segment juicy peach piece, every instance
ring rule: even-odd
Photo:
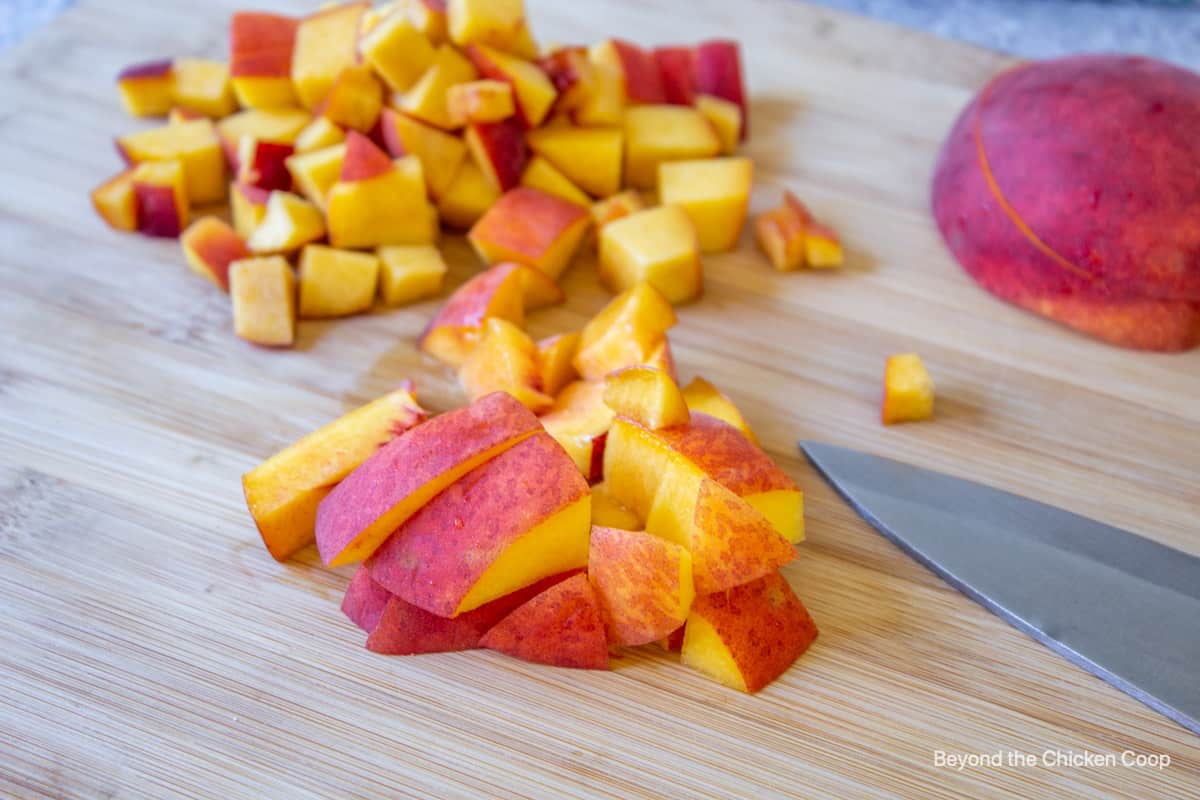
[[[591,530],[588,563],[588,577],[599,597],[609,643],[620,646],[634,646],[649,643],[669,635],[686,621],[694,596],[690,554],[683,547],[642,531],[633,531],[593,526]]]
[[[565,269],[577,251],[587,230],[589,213],[579,206],[535,189],[519,187],[504,194],[471,229],[468,238],[482,259],[489,264],[505,261],[515,261],[535,267],[555,280]]]
[[[447,96],[447,110],[456,125],[465,125],[469,123],[496,122],[512,116],[515,112],[515,107],[512,86],[508,82],[489,79],[460,84],[450,87]]]
[[[755,693],[783,674],[817,637],[818,631],[811,617],[786,580],[776,571],[755,581],[724,592],[696,597],[689,615],[682,644],[681,659],[683,663],[738,691]]]
[[[501,193],[473,160],[466,160],[460,167],[444,192],[437,200],[439,213],[444,224],[454,229],[465,230],[474,225],[499,198]]]
[[[647,363],[664,340],[666,331],[677,322],[675,314],[668,300],[649,283],[639,283],[616,297],[584,327],[574,363],[581,376],[588,380],[600,380],[611,372],[624,367]]]
[[[447,271],[447,267],[438,248],[427,245],[410,246],[387,246],[379,248],[377,252],[381,263],[380,280],[380,296],[384,303],[390,306],[401,306],[437,294],[440,290]]]
[[[805,266],[805,239],[806,225],[790,208],[782,207],[765,212],[756,218],[755,227],[758,245],[775,269],[781,271],[792,271]]]
[[[361,132],[368,132],[374,128],[383,107],[383,86],[368,66],[350,66],[342,70],[319,107],[321,115],[343,128],[352,129]]]
[[[370,634],[377,628],[393,595],[373,581],[365,568],[360,566],[352,577],[342,601],[341,610],[353,623]]]
[[[586,566],[590,522],[590,499],[587,484],[559,445],[544,431],[524,439],[454,482],[399,527],[366,563],[373,579],[408,602],[440,616],[454,617],[548,576]],[[445,536],[448,529],[456,532],[452,539]]]
[[[245,474],[242,479],[247,505],[272,556],[282,562],[313,541],[318,505],[341,480],[384,445],[422,421],[428,414],[416,401],[409,387],[392,392],[350,412],[288,446]]]
[[[844,259],[843,251],[838,235],[828,226],[817,223],[807,208],[793,192],[785,191],[785,206],[804,223],[805,229],[804,245],[805,249],[805,259],[808,266],[814,268],[825,268],[842,266]]]
[[[334,247],[349,248],[403,245],[432,244],[437,238],[437,217],[435,209],[428,203],[424,177],[420,162],[415,156],[407,156],[393,162],[366,137],[352,130],[348,135],[346,152],[339,181],[329,190],[327,210],[330,242]]]
[[[486,634],[480,642],[481,646],[524,660],[556,666],[586,669],[608,669],[608,653],[606,637],[598,599],[585,575],[577,575],[552,587],[515,610]]]
[[[892,355],[887,359],[884,380],[884,389],[881,418],[884,424],[924,420],[932,417],[934,404],[934,385],[919,355],[915,353]]]
[[[579,573],[571,571],[549,577],[452,618],[437,616],[379,588],[387,598],[377,624],[372,628],[366,644],[367,649],[373,652],[390,655],[409,655],[421,653],[451,652],[478,648],[484,635],[517,608],[553,586]],[[367,571],[361,568],[354,578]]]
[[[700,44],[696,49],[696,63],[695,84],[697,93],[715,96],[739,106],[741,125],[738,138],[743,141],[748,137],[748,119],[747,96],[742,76],[739,45],[733,40],[715,40]]]
[[[361,39],[360,51],[367,64],[385,81],[390,89],[397,92],[404,92],[410,89],[435,60],[436,50],[429,38],[420,31],[403,9],[395,9],[388,14]]]
[[[527,135],[527,140],[532,151],[544,157],[557,168],[573,183],[593,196],[607,197],[619,191],[621,185],[624,134],[619,129],[602,129],[564,127],[531,131]]]
[[[577,381],[565,387],[554,400],[553,404],[541,418],[542,425],[568,453],[579,470],[590,481],[600,480],[602,474],[605,437],[615,415],[603,400],[603,384],[597,382]]]
[[[710,158],[721,152],[721,141],[704,115],[696,109],[666,105],[650,105],[628,108],[624,115],[625,159],[625,184],[640,189],[654,189],[659,164],[670,161]]]
[[[724,252],[736,248],[748,208],[753,178],[753,165],[749,158],[715,158],[711,159],[667,162],[659,165],[658,180],[659,200],[664,205],[675,205],[683,209],[693,224],[702,253]]]
[[[446,102],[447,92],[453,85],[475,81],[479,75],[472,63],[450,46],[444,45],[437,50],[433,61],[415,84],[394,103],[398,109],[427,123],[449,131],[455,127],[454,121],[449,114]]]
[[[573,360],[581,339],[581,334],[577,332],[570,332],[546,338],[537,342],[537,360],[541,386],[543,391],[552,396],[556,395],[578,376]]]
[[[477,123],[469,125],[464,136],[467,147],[474,161],[483,172],[491,184],[502,191],[506,191],[518,185],[528,160],[528,153],[523,132],[518,121],[512,118],[496,123]]]
[[[301,131],[312,122],[313,116],[305,110],[296,108],[278,108],[274,109],[248,109],[228,116],[216,123],[216,131],[229,165],[236,171],[240,166],[240,151],[246,138],[282,145],[294,143]]]
[[[173,66],[172,98],[175,104],[218,120],[235,112],[238,105],[231,86],[228,65],[223,62],[199,59],[176,59]]]
[[[298,133],[295,139],[294,146],[296,153],[307,153],[340,144],[345,141],[345,132],[338,126],[325,117],[316,117]]]
[[[370,310],[379,281],[380,261],[375,255],[337,249],[320,245],[307,245],[301,253],[299,272],[299,315],[303,320],[346,316]]]
[[[591,198],[569,180],[548,161],[540,156],[534,156],[528,163],[520,181],[521,186],[539,190],[590,210]]]
[[[232,89],[240,105],[249,108],[283,108],[296,105],[297,99],[291,82],[291,66],[298,19],[269,13],[241,11],[233,15],[230,26],[230,70]]]
[[[235,335],[247,341],[264,346],[290,346],[294,340],[296,312],[294,275],[288,262],[280,256],[238,260],[230,266],[229,273]]]
[[[645,201],[639,193],[631,189],[608,197],[593,204],[590,208],[595,228],[598,232],[607,224],[647,208]],[[597,246],[599,241],[597,236]]]
[[[274,142],[260,141],[250,136],[244,136],[241,141],[237,162],[238,167],[235,179],[237,183],[270,191],[276,190],[287,191],[292,188],[292,178],[285,163],[295,151],[293,145]]]
[[[383,140],[390,154],[395,158],[413,154],[420,160],[430,196],[436,200],[441,198],[447,192],[459,173],[467,154],[467,148],[461,138],[389,109],[385,109],[379,121]]]
[[[250,252],[243,241],[228,224],[216,217],[204,217],[191,224],[181,237],[181,245],[190,268],[198,274],[206,278],[226,292],[229,288],[228,270],[232,262],[250,257]]]
[[[451,40],[461,48],[476,44],[488,45],[524,57],[532,57],[537,54],[529,36],[523,0],[449,0],[446,4],[448,31]]]
[[[430,419],[377,451],[331,491],[318,508],[315,530],[321,558],[329,566],[357,562],[371,555],[393,531],[429,503],[434,496],[477,467],[542,429],[535,416],[512,397],[498,392],[468,406]]]
[[[593,46],[590,52],[593,60],[620,76],[625,101],[631,104],[661,104],[667,101],[659,70],[651,54],[631,43],[617,39],[607,39]]]
[[[292,60],[291,75],[297,97],[306,108],[314,109],[323,101],[338,77],[345,68],[354,66],[358,59],[358,35],[362,16],[370,7],[370,2],[354,2],[337,5],[317,12],[301,20],[296,30]]]
[[[234,228],[238,236],[244,241],[248,240],[265,216],[267,205],[271,192],[251,186],[246,186],[235,182],[230,187],[230,210]]]
[[[694,106],[705,116],[716,132],[721,143],[721,154],[732,155],[737,151],[742,127],[742,114],[739,106],[732,102],[710,95],[697,95]]]
[[[496,391],[506,391],[535,413],[547,409],[554,399],[541,391],[535,344],[524,331],[503,318],[494,317],[485,320],[480,341],[463,363],[459,371],[459,378],[469,399],[474,400]]]
[[[138,227],[137,200],[133,185],[132,175],[134,171],[131,167],[106,181],[90,193],[94,208],[109,226],[117,230],[136,231]]]
[[[321,209],[327,209],[329,191],[338,180],[343,168],[347,145],[343,143],[312,151],[294,155],[285,162],[297,189],[311,202]]]
[[[185,187],[185,175],[183,167],[179,160],[149,161],[140,164],[131,171],[130,180],[135,201],[138,231],[147,236],[171,238],[178,237],[187,224],[190,211],[188,198]]]
[[[317,207],[296,195],[287,192],[273,191],[269,198],[264,218],[247,241],[247,245],[253,253],[285,253],[297,250],[306,244],[322,238],[325,233],[324,218]]]
[[[684,399],[690,411],[703,413],[721,420],[737,429],[753,444],[758,445],[758,439],[732,400],[704,378],[697,376],[682,390]]]
[[[186,182],[186,193],[190,203],[197,205],[224,201],[226,188],[225,158],[212,122],[206,118],[193,121],[155,128],[120,137],[117,141],[119,151],[129,164],[176,159],[182,164]]]
[[[173,85],[173,62],[169,59],[133,65],[121,71],[117,79],[118,88],[124,108],[132,116],[139,117],[164,115],[174,106]]]
[[[519,326],[523,323],[525,311],[563,301],[562,291],[555,283],[538,270],[511,262],[498,265],[470,279],[454,292],[425,329],[419,340],[419,348],[452,366],[459,367],[477,344],[485,320],[494,317],[508,320]]]
[[[471,45],[468,53],[479,72],[486,78],[510,83],[514,97],[517,116],[526,128],[535,128],[544,122],[556,100],[557,92],[550,80],[536,64],[483,45]]]
[[[630,366],[609,374],[605,380],[604,401],[617,415],[627,417],[636,421],[651,430],[686,424],[689,420],[689,411],[683,396],[675,382],[664,371],[644,366]]]
[[[604,283],[615,291],[626,290],[642,282],[650,283],[672,303],[682,303],[699,296],[704,288],[699,244],[695,228],[685,212],[677,206],[661,206],[632,214],[604,225],[599,234],[599,272]]]
[[[695,49],[690,47],[669,46],[654,48],[652,55],[662,81],[664,102],[674,105],[693,106],[695,99],[695,64],[696,56]]]
[[[605,482],[595,483],[591,488],[592,496],[592,525],[631,531],[641,530],[644,526],[641,520],[631,511],[615,499]]]

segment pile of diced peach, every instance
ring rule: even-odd
[[[368,2],[335,3],[301,19],[259,12],[238,12],[231,18],[229,63],[186,58],[142,64],[123,71],[117,82],[126,107],[133,116],[168,116],[167,124],[118,138],[118,150],[130,166],[92,192],[96,209],[114,228],[181,239],[188,264],[232,295],[235,333],[258,345],[287,346],[294,340],[296,319],[339,317],[367,311],[379,297],[386,305],[403,305],[437,293],[447,270],[436,245],[443,230],[465,232],[486,265],[516,261],[557,279],[588,239],[596,243],[600,277],[615,292],[646,280],[675,304],[702,292],[701,255],[735,248],[747,213],[753,173],[751,160],[733,155],[747,132],[747,101],[737,43],[724,40],[649,50],[613,38],[588,47],[537,48],[520,0],[403,0],[375,8]],[[835,236],[796,202],[759,221],[758,241],[779,269],[840,264],[842,252]],[[217,207],[227,202],[232,226]]]

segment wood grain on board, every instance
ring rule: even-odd
[[[741,39],[753,100],[754,213],[775,204],[784,185],[795,189],[848,240],[849,266],[839,273],[777,275],[754,251],[748,232],[738,252],[706,258],[706,297],[682,309],[672,337],[682,376],[702,374],[734,396],[769,450],[807,491],[809,541],[786,573],[822,627],[817,645],[777,682],[754,698],[730,692],[653,651],[629,651],[605,674],[548,669],[481,652],[407,658],[373,656],[337,608],[350,571],[321,569],[312,551],[284,566],[268,557],[243,506],[239,475],[282,445],[412,377],[425,404],[441,411],[462,401],[452,374],[414,351],[413,340],[440,300],[346,321],[303,324],[294,351],[256,350],[231,336],[227,298],[188,272],[175,245],[109,232],[91,211],[86,192],[118,167],[110,137],[138,126],[121,113],[111,78],[127,62],[177,54],[222,55],[231,2],[86,0],[0,60],[0,616],[0,797],[438,797],[1186,798],[1200,796],[1200,740],[1026,638],[949,588],[869,530],[798,457],[794,441],[808,437],[869,450],[1000,486],[1200,553],[1200,353],[1156,356],[1111,349],[990,299],[954,267],[927,213],[927,187],[938,142],[972,91],[1010,59],[881,24],[782,0],[529,3],[535,30],[544,41],[590,41],[613,34],[652,44],[734,35]],[[919,350],[939,385],[936,421],[883,429],[876,406],[885,356]],[[1170,768],[936,768],[933,752],[1126,751],[1170,754]],[[536,335],[577,327],[606,301],[587,256],[566,275],[567,305],[533,315]],[[462,240],[449,239],[452,287],[479,269]],[[300,14],[306,3],[273,3],[278,10]]]

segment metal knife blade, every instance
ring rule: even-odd
[[[1200,735],[1200,559],[1129,532],[1030,499],[888,459],[825,444],[804,441],[799,446],[819,472],[866,521],[912,556],[971,598],[1063,656],[1196,733]]]

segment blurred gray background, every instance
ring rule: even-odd
[[[1200,2],[1157,0],[980,0],[814,0],[821,4],[881,18],[948,37],[1029,57],[1046,57],[1079,50],[1125,51],[1153,55],[1200,71]],[[73,0],[0,0],[0,48],[7,46],[54,17]]]

